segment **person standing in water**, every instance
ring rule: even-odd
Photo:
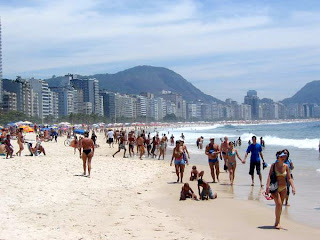
[[[261,145],[257,143],[256,135],[252,137],[252,142],[247,149],[243,162],[245,163],[247,158],[248,154],[251,153],[250,162],[250,166],[249,175],[251,175],[252,181],[251,187],[252,186],[254,186],[254,169],[256,168],[257,175],[259,176],[260,182],[261,187],[263,187],[261,171],[261,160],[262,158],[263,164],[264,162],[264,158],[262,153],[262,149]]]
[[[83,176],[86,176],[86,166],[88,166],[88,173],[87,177],[90,177],[91,171],[91,161],[94,155],[94,143],[92,139],[89,139],[89,132],[85,132],[84,134],[84,138],[80,140],[80,153],[82,148],[83,149],[82,151],[83,169],[84,171]]]
[[[271,193],[275,203],[275,223],[274,225],[276,229],[280,229],[281,228],[280,223],[280,219],[282,211],[282,207],[283,203],[286,198],[287,194],[287,181],[289,182],[292,188],[292,192],[295,196],[296,190],[293,181],[293,180],[290,175],[290,171],[288,166],[283,162],[286,160],[287,156],[284,149],[283,151],[279,152],[276,154],[277,158],[277,162],[271,165],[266,185],[266,194],[269,194],[270,192],[271,175],[275,175],[276,176],[276,180],[278,184],[278,188],[273,192]]]
[[[239,155],[237,150],[235,149],[234,148],[234,144],[233,142],[229,142],[229,147],[227,155],[227,163],[229,174],[230,184],[233,185],[235,176],[236,164],[236,157],[242,162],[243,162]]]
[[[286,158],[285,162],[284,163],[288,165],[290,173],[291,179],[293,179],[292,170],[294,169],[294,165],[292,161],[289,157],[290,157],[290,154],[288,150],[286,149],[284,149],[283,152],[287,155]],[[283,203],[287,206],[290,206],[288,202],[290,193],[290,183],[287,179],[286,183],[287,181],[287,195],[285,201],[285,203]]]
[[[224,161],[224,169],[227,173],[228,168],[227,161],[228,157],[227,154],[229,150],[229,143],[228,138],[226,135],[224,138],[224,141],[222,142],[220,147],[221,151]]]

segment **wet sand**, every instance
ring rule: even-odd
[[[74,155],[72,148],[63,146],[64,138],[58,138],[58,143],[51,142],[43,143],[48,156],[31,157],[24,155],[28,155],[27,149],[23,150],[23,156],[10,159],[1,158],[0,173],[1,177],[0,194],[0,239],[132,239],[234,239],[238,238],[255,239],[269,239],[275,237],[286,239],[319,239],[320,230],[299,224],[285,218],[281,219],[284,230],[273,230],[274,211],[257,202],[233,199],[231,191],[226,191],[223,184],[228,184],[227,174],[221,174],[221,184],[211,184],[212,189],[218,193],[218,199],[198,202],[189,200],[179,202],[179,195],[182,184],[173,183],[176,179],[174,167],[170,167],[168,161],[148,159],[140,160],[136,157],[122,159],[123,151],[112,159],[112,154],[117,150],[116,146],[110,149],[101,135],[98,133],[98,143],[101,147],[96,150],[92,165],[91,178],[82,177],[82,162],[78,154]],[[208,167],[201,167],[205,172],[205,179],[210,180]],[[192,166],[187,166],[185,181],[186,181]],[[196,191],[196,182],[191,182],[191,187]],[[35,139],[34,135],[29,134],[26,138]],[[17,148],[16,141],[12,141],[16,152]],[[169,158],[170,149],[166,158]]]

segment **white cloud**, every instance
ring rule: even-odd
[[[195,81],[217,79],[241,79],[247,76],[251,78],[263,75],[268,76],[270,71],[282,77],[286,71],[288,75],[298,70],[302,71],[311,70],[318,66],[319,52],[313,51],[306,53],[299,51],[299,57],[291,53],[278,57],[278,53],[286,49],[294,51],[298,49],[320,49],[320,42],[319,13],[315,11],[305,12],[293,11],[285,21],[279,22],[272,17],[272,9],[268,7],[259,10],[247,8],[238,9],[230,7],[229,12],[233,11],[238,14],[224,14],[228,9],[216,7],[204,10],[206,6],[196,1],[187,0],[175,1],[155,1],[142,4],[138,1],[71,0],[67,1],[57,0],[55,1],[34,1],[32,6],[18,6],[12,7],[1,5],[3,34],[3,65],[4,75],[18,75],[22,72],[30,72],[40,70],[65,68],[78,66],[92,73],[91,65],[100,64],[122,64],[126,62],[158,62],[162,64],[171,61],[165,66],[172,67],[186,78]],[[201,59],[211,59],[204,63],[195,63],[193,67],[184,60]],[[217,57],[217,61],[211,61],[217,56],[235,56],[235,59],[225,61]],[[267,51],[273,52],[270,56],[257,56]],[[256,53],[252,59],[246,59],[245,56]],[[221,83],[221,87],[226,86]]]

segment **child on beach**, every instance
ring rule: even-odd
[[[180,200],[186,200],[186,198],[191,198],[195,200],[198,200],[196,195],[195,195],[193,191],[189,185],[188,183],[184,183],[184,187],[183,185],[180,196]]]
[[[217,198],[217,193],[213,193],[211,188],[209,184],[201,178],[201,179],[198,180],[198,188],[200,199],[203,200],[213,199]],[[200,187],[202,187],[202,191],[200,193]]]
[[[199,174],[198,170],[197,170],[196,166],[193,166],[191,172],[190,181],[197,180],[198,180]]]

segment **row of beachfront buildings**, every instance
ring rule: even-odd
[[[105,116],[112,122],[137,119],[141,121],[160,121],[164,119],[171,120],[175,119],[192,121],[231,120],[281,119],[292,118],[301,118],[320,117],[320,106],[313,104],[297,104],[285,105],[279,102],[275,102],[270,99],[264,99],[260,100],[256,91],[250,90],[244,98],[244,103],[240,104],[228,98],[225,102],[217,102],[207,103],[200,101],[186,102],[182,95],[163,90],[156,95],[150,93],[130,94],[122,94],[99,89],[99,80],[92,78],[81,78],[70,74],[65,76],[63,83],[58,86],[52,87],[46,81],[38,79],[23,79],[18,76],[16,80],[2,79],[1,100],[2,111],[19,111],[24,113],[29,116],[33,116],[42,119],[56,119],[62,116],[79,113],[86,114],[96,114],[100,116]]]

